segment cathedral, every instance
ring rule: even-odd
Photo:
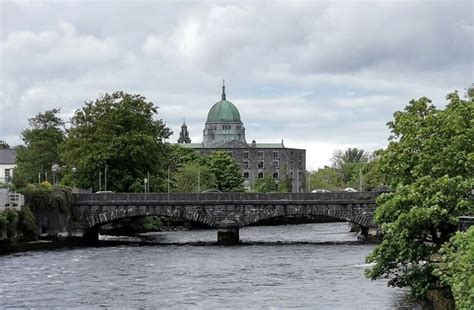
[[[289,148],[285,147],[283,141],[280,143],[258,143],[253,139],[251,143],[247,143],[244,126],[240,116],[240,112],[234,104],[226,99],[225,84],[222,87],[222,96],[221,100],[213,105],[209,111],[203,132],[203,139],[202,143],[191,143],[187,126],[185,122],[182,124],[178,143],[184,147],[192,149],[204,155],[208,155],[213,152],[220,151],[224,151],[235,160],[240,167],[244,178],[244,185],[248,190],[252,190],[256,181],[270,175],[277,183],[285,174],[292,179],[292,192],[302,192],[305,190],[306,170],[306,151],[302,149]]]

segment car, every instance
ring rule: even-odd
[[[94,194],[104,194],[115,193],[113,191],[98,191]]]
[[[330,191],[325,189],[315,189],[310,192],[312,193],[330,193]]]
[[[343,191],[348,192],[358,192],[358,191],[352,188],[348,187],[348,188],[343,189]]]
[[[201,192],[203,193],[222,193],[220,190],[216,189],[209,189],[207,190]]]

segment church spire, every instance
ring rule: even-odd
[[[186,123],[185,122],[185,118],[183,118],[183,123],[181,127],[181,131],[179,136],[178,143],[191,143],[191,138],[190,140],[189,134]]]
[[[225,85],[225,80],[223,80],[222,91],[222,100],[226,100]]]

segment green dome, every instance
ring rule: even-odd
[[[241,122],[240,114],[238,110],[234,104],[224,99],[213,105],[208,114],[207,122],[211,122],[232,121]]]

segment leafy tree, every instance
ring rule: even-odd
[[[60,109],[54,109],[38,114],[29,120],[29,128],[22,132],[22,136],[25,146],[18,148],[16,155],[16,162],[17,166],[15,170],[15,178],[19,183],[22,179],[28,182],[37,182],[39,173],[42,180],[45,180],[48,174],[48,179],[52,180],[52,173],[51,169],[54,164],[61,164],[59,152],[60,144],[65,140],[64,122],[58,116]]]
[[[215,180],[217,189],[223,192],[241,192],[244,190],[243,183],[244,180],[241,174],[240,169],[236,162],[227,154],[220,151],[212,153],[206,158],[207,164],[210,168],[210,172],[215,176]]]
[[[278,184],[278,192],[282,192],[286,193],[288,192],[292,192],[292,179],[288,173],[288,170],[287,165],[283,164],[281,167],[280,172],[280,176]]]
[[[167,151],[164,140],[168,138],[171,132],[160,119],[156,120],[157,108],[143,96],[129,94],[122,92],[116,92],[112,94],[106,94],[93,102],[87,102],[84,108],[76,111],[72,119],[68,137],[62,148],[62,154],[68,168],[64,183],[74,183],[81,187],[99,190],[99,174],[104,181],[107,172],[107,189],[122,192],[142,189],[143,180],[150,174],[150,190],[158,191],[165,190]],[[76,173],[72,172],[72,167],[76,168]]]
[[[188,193],[191,192],[201,192],[206,190],[211,189],[216,187],[216,182],[215,175],[211,171],[209,167],[194,162],[190,162],[184,166],[181,170],[174,175],[175,182],[173,190],[176,192]]]
[[[266,175],[263,179],[259,179],[255,182],[254,187],[254,191],[257,192],[265,193],[272,192],[276,192],[278,189],[278,185],[275,181],[271,175]]]
[[[310,189],[320,189],[335,190],[343,187],[342,182],[340,175],[336,169],[336,168],[324,166],[326,167],[319,169],[316,171],[311,172],[310,177]]]
[[[33,214],[29,208],[28,207],[24,207],[19,211],[18,230],[20,233],[23,240],[28,241],[35,240],[37,236],[37,229],[36,220]]]
[[[451,239],[449,243],[445,244],[441,250],[442,263],[436,266],[435,274],[440,277],[442,283],[451,287],[457,309],[474,309],[474,226],[469,228],[466,232],[457,232],[455,236]]]
[[[446,287],[439,277],[433,273],[438,252],[442,245],[450,240],[457,229],[458,216],[464,214],[474,214],[474,206],[469,194],[474,185],[474,122],[474,99],[462,100],[456,92],[447,96],[448,104],[444,110],[436,109],[427,98],[412,100],[403,112],[399,111],[394,114],[394,120],[388,123],[392,133],[388,147],[380,157],[381,169],[386,176],[389,183],[397,191],[379,196],[375,220],[381,227],[384,237],[382,242],[369,256],[367,260],[376,264],[367,273],[372,279],[389,278],[389,285],[402,287],[409,286],[413,294],[419,297],[423,296],[427,290]]]
[[[347,185],[353,176],[354,172],[359,173],[359,169],[361,168],[361,163],[366,163],[369,158],[369,154],[363,150],[355,148],[349,148],[343,152],[340,150],[335,151],[331,160],[332,161],[332,165],[340,175],[341,180],[344,185]]]

